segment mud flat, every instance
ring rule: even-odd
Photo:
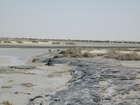
[[[30,59],[32,62],[31,58],[36,55],[38,56],[43,53],[48,52],[48,50],[46,49],[0,49],[0,64],[0,105],[6,104],[7,105],[7,103],[10,105],[26,105],[29,103],[30,99],[38,95],[40,95],[44,93],[53,91],[57,89],[59,86],[64,87],[67,82],[71,79],[71,76],[69,70],[73,69],[70,66],[63,64],[51,66],[47,66],[47,65],[41,63],[40,65],[38,64],[31,64],[31,61],[29,64]]]
[[[71,69],[70,72],[72,76],[72,78],[67,82],[66,87],[61,90],[56,90],[52,92],[42,94],[32,98],[30,101],[29,105],[140,105],[140,68],[139,66],[140,62],[138,61],[127,61],[128,64],[126,64],[126,61],[122,61],[110,59],[100,58],[91,58],[93,59],[87,58],[76,58],[78,59],[72,58],[59,58],[55,59],[51,59],[52,64],[66,64],[70,66],[75,66],[76,68]],[[47,61],[47,59],[45,60],[41,58],[38,58],[37,62],[42,62]]]
[[[140,105],[140,61],[123,61],[105,58],[101,57],[87,58],[71,58],[67,57],[61,58],[52,58],[56,52],[46,53],[46,49],[36,49],[38,50],[30,49],[32,50],[26,49],[15,49],[17,50],[9,49],[0,50],[1,57],[0,74],[0,104],[5,103],[12,103],[12,105]],[[95,50],[90,53],[105,53],[107,50]],[[46,65],[50,60],[51,66]],[[31,58],[35,53],[37,56]],[[1,66],[6,63],[8,63],[4,66]],[[38,55],[36,54],[41,53]]]

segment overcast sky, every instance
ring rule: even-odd
[[[140,0],[0,0],[0,37],[26,37],[36,38],[59,39],[78,39],[99,40],[125,40],[140,41]]]

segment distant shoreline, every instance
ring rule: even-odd
[[[66,44],[62,45],[50,44],[21,44],[15,43],[17,44],[13,43],[15,44],[11,43],[1,43],[0,46],[0,48],[72,48],[76,47],[89,48],[140,48],[140,44],[115,44],[109,43],[111,44],[107,43],[95,43],[91,45],[90,44],[82,45],[84,44],[79,45],[81,44],[77,45],[79,44],[75,45],[64,45]]]

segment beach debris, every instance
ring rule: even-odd
[[[13,88],[10,86],[2,86],[2,88]]]
[[[2,104],[7,105],[11,105],[13,104],[8,101],[3,101]]]

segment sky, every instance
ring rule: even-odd
[[[53,39],[70,39],[91,40],[111,40],[140,41],[140,0],[0,0],[0,37],[9,37],[30,38]]]

